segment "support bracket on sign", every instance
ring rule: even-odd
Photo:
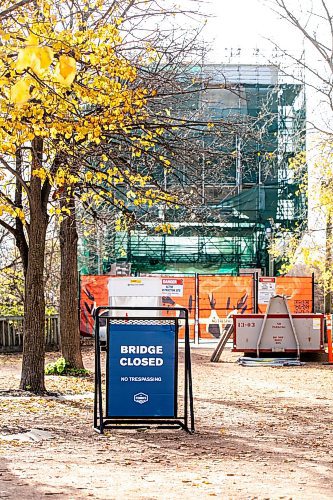
[[[194,433],[194,416],[189,331],[188,309],[184,308],[150,307],[131,307],[125,306],[107,307],[102,306],[96,309],[95,324],[95,384],[94,411],[94,430],[102,434],[104,429],[117,428],[138,428],[155,426],[164,429],[181,428],[190,433]],[[100,317],[106,322],[106,353],[104,370],[106,382],[106,390],[102,385],[102,369],[100,331]],[[178,345],[179,328],[184,328],[184,364],[179,366],[178,359],[179,345]],[[183,395],[180,397],[178,388],[181,377],[183,377]],[[170,312],[182,312],[181,318],[170,316]],[[114,310],[123,310],[125,316],[113,315]],[[147,311],[146,315],[142,317],[142,311]]]

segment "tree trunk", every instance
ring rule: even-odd
[[[67,207],[70,211],[70,215],[66,216],[60,225],[60,241],[61,263],[60,292],[60,329],[61,347],[62,355],[72,368],[80,369],[84,368],[81,354],[78,309],[78,275],[77,252],[77,246],[78,238],[76,226],[75,205],[74,196],[66,190],[66,194],[61,199],[61,207]]]
[[[26,276],[28,265],[28,258],[29,250],[24,230],[24,226],[22,220],[18,217],[16,217],[15,221],[15,237],[16,245],[20,253],[21,258],[23,267],[24,276]],[[23,209],[22,185],[16,177],[15,196],[15,206],[21,209]],[[21,178],[22,174],[22,152],[19,148],[16,153],[16,171]]]
[[[28,390],[35,393],[41,393],[45,391],[44,374],[45,346],[45,312],[44,281],[43,277],[44,267],[45,245],[46,233],[48,222],[47,209],[46,205],[43,201],[41,183],[39,178],[32,175],[30,185],[30,221],[28,230],[29,240],[29,250],[27,268],[25,279],[24,328],[23,356],[20,388],[24,390]],[[33,142],[33,158],[32,170],[39,165],[42,159],[43,144],[41,139],[35,139]]]

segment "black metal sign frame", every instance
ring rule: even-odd
[[[118,306],[114,307],[104,306],[96,308],[95,317],[95,383],[94,406],[94,430],[103,435],[104,429],[117,428],[138,428],[154,426],[158,428],[169,429],[181,428],[191,434],[194,432],[194,413],[190,346],[188,310],[184,308],[152,307],[138,307]],[[101,359],[100,320],[102,315],[110,311],[108,318],[103,317],[106,321],[107,340],[110,334],[110,325],[114,320],[130,322],[134,320],[139,323],[140,321],[145,322],[149,321],[166,322],[174,321],[175,327],[175,358],[174,371],[175,387],[174,416],[130,417],[116,417],[108,416],[107,405],[104,413],[103,397]],[[183,414],[178,416],[178,353],[179,347],[178,343],[179,323],[180,317],[160,316],[149,316],[149,311],[164,311],[168,312],[172,311],[183,312],[181,321],[185,323],[184,348],[184,383],[183,406]],[[129,316],[115,317],[110,314],[113,310],[140,311],[147,311],[147,316]],[[106,372],[108,381],[108,350],[107,348]],[[105,392],[105,402],[108,402],[107,395],[108,386]]]

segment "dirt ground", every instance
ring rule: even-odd
[[[28,397],[17,389],[19,383],[21,355],[0,355],[0,498],[29,500],[48,497],[66,499],[178,499],[215,497],[237,499],[333,499],[333,442],[332,367],[310,362],[301,367],[280,368],[264,367],[242,367],[236,364],[237,355],[227,350],[218,364],[210,364],[211,349],[195,348],[192,352],[196,426],[196,433],[191,436],[180,430],[110,430],[102,436],[93,432],[93,378],[78,379],[71,377],[47,377],[47,389],[59,395],[43,397]],[[41,441],[16,441],[12,435],[32,429],[47,431],[48,438]],[[93,350],[89,347],[84,347],[85,367],[93,369]],[[48,354],[48,360],[56,358],[57,354]]]

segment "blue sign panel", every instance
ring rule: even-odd
[[[174,324],[157,324],[153,325],[137,324],[110,324],[107,358],[107,417],[176,417],[176,405],[175,374],[176,364],[175,360],[176,352],[176,332]]]

